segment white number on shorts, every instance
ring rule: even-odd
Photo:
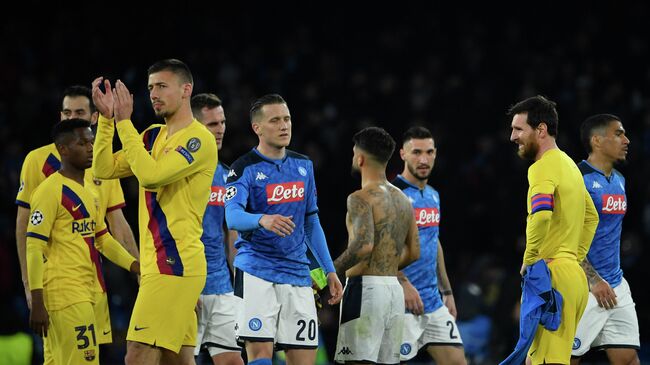
[[[301,319],[296,323],[300,327],[296,335],[296,340],[299,341],[305,341],[305,337],[301,336],[307,326],[307,333],[309,340],[313,341],[316,337],[316,323],[313,319],[309,321],[308,327],[306,321]]]
[[[449,334],[451,339],[456,339],[459,337],[453,333],[455,328],[453,321],[447,321],[447,326],[450,326],[450,330]]]

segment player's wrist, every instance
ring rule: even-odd
[[[447,290],[442,290],[441,293],[443,296],[449,296],[453,295],[453,291],[450,289],[445,289]]]

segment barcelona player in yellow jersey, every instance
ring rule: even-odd
[[[20,178],[21,184],[15,201],[18,206],[16,228],[16,238],[18,255],[25,289],[25,293],[28,305],[31,309],[31,297],[28,283],[25,259],[26,243],[25,231],[29,220],[30,198],[34,190],[49,176],[60,168],[60,156],[54,143],[32,150],[24,160]],[[94,178],[91,169],[87,169],[85,177],[86,185],[97,195],[99,203],[99,213],[106,218],[112,235],[133,255],[138,258],[138,251],[132,231],[124,216],[122,209],[125,205],[124,197],[119,180],[108,180],[102,181]],[[91,90],[87,87],[79,85],[74,85],[64,89],[60,116],[61,120],[76,118],[90,121],[92,130],[97,121],[98,114],[92,102]],[[102,270],[98,270],[97,275],[94,310],[97,321],[96,333],[98,344],[112,343],[112,333],[108,305],[108,300]],[[45,356],[48,357],[49,348],[45,348]]]
[[[555,140],[558,128],[558,118],[555,103],[541,96],[535,96],[522,101],[511,107],[508,114],[512,116],[510,140],[518,145],[518,155],[524,159],[535,161],[528,169],[529,186],[527,199],[528,213],[526,232],[526,246],[521,273],[539,260],[546,260],[551,278],[551,286],[562,295],[563,303],[560,327],[555,331],[550,331],[538,325],[528,354],[534,364],[569,364],[574,336],[578,323],[587,303],[588,295],[587,279],[580,265],[588,251],[598,223],[598,216],[593,203],[584,185],[580,171],[571,158],[558,148]]]
[[[203,244],[201,240],[203,216],[209,199],[212,180],[217,164],[217,146],[214,136],[199,122],[193,118],[190,102],[194,82],[189,67],[179,60],[172,59],[157,62],[148,69],[148,86],[152,105],[157,116],[165,118],[165,125],[152,125],[139,135],[130,120],[133,109],[133,98],[125,84],[118,80],[112,90],[110,82],[100,77],[93,81],[93,99],[100,113],[96,139],[94,172],[98,178],[119,178],[135,174],[140,184],[139,204],[140,254],[142,269],[141,284],[131,318],[127,338],[126,364],[193,363],[193,351],[196,344],[197,324],[194,309],[205,283],[207,270]],[[112,143],[115,128],[124,149],[113,154]],[[100,90],[102,80],[105,91]]]
[[[99,363],[97,324],[93,308],[97,273],[101,269],[98,250],[118,265],[134,272],[139,272],[139,264],[108,232],[103,219],[98,219],[97,197],[88,189],[88,181],[84,180],[85,170],[91,166],[93,137],[89,122],[81,119],[64,120],[56,125],[53,131],[56,147],[61,158],[60,170],[50,175],[34,192],[30,199],[31,213],[27,230],[27,270],[32,299],[30,326],[39,335],[43,336],[45,345],[49,350],[44,363],[63,364],[80,364]]]

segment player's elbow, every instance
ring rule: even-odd
[[[139,182],[142,187],[146,189],[156,189],[162,186],[163,184],[154,176],[149,175],[146,175],[138,177]]]

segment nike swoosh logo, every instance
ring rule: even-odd
[[[79,205],[72,207],[72,210],[73,212],[78,210],[81,206],[83,204],[79,204]]]
[[[143,330],[149,328],[147,327],[138,327],[137,324],[134,328],[135,331],[138,331]]]
[[[112,330],[106,331],[104,329],[103,334],[105,335],[109,334],[111,331]]]

